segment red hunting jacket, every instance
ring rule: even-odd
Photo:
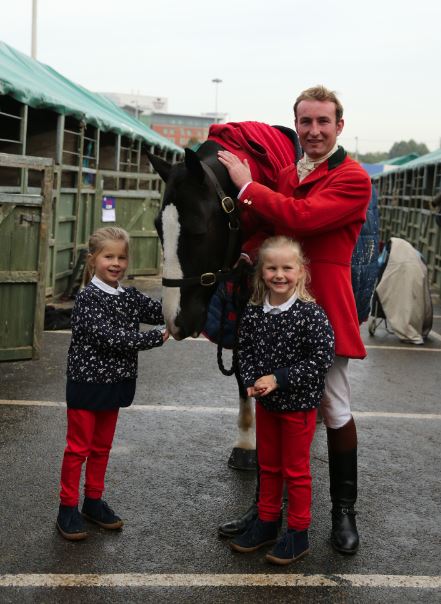
[[[329,159],[321,164],[299,184],[296,166],[292,165],[282,170],[279,174],[277,192],[255,182],[250,183],[241,196],[242,221],[245,237],[244,251],[254,258],[258,247],[266,237],[273,234],[290,236],[299,240],[308,259],[311,278],[311,292],[327,314],[335,333],[335,355],[352,358],[364,358],[366,353],[360,334],[356,308],[351,282],[351,260],[354,247],[364,221],[371,194],[371,186],[369,177],[359,164],[347,156],[344,149],[340,147]],[[254,231],[257,223],[268,225],[265,231]]]

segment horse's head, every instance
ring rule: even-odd
[[[230,194],[231,181],[227,177],[226,171],[216,159],[216,152],[205,158],[203,150],[204,163],[201,163],[200,155],[186,148],[185,161],[172,166],[160,158],[149,154],[152,165],[166,183],[162,207],[155,223],[162,244],[164,260],[163,271],[163,311],[168,329],[176,339],[199,335],[205,324],[208,304],[214,289],[213,273],[217,273],[224,265],[229,233],[229,223],[228,216],[222,207],[213,179],[207,177],[206,164],[210,167],[227,188],[227,193]],[[234,246],[234,255],[238,256],[239,240]]]

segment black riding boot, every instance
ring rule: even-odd
[[[238,518],[221,525],[218,528],[218,534],[223,537],[232,538],[241,535],[247,531],[258,517],[258,512],[257,503],[259,499],[260,487],[260,479],[259,466],[257,461],[256,482],[256,488],[254,500],[253,502],[243,515]],[[277,525],[279,529],[282,525],[283,515],[283,505]]]
[[[350,451],[337,453],[328,448],[329,460],[330,484],[330,491],[332,504],[332,520],[331,543],[334,549],[342,553],[349,554],[355,554],[359,545],[359,538],[356,525],[354,505],[357,497],[357,448]]]
[[[223,524],[218,527],[218,533],[220,536],[229,538],[241,535],[250,527],[258,516],[257,504],[259,497],[260,485],[259,474],[259,470],[257,467],[256,478],[256,488],[255,497],[253,502],[243,515],[238,518]]]

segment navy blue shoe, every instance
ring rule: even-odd
[[[272,551],[267,554],[266,558],[268,561],[278,565],[287,565],[299,559],[309,553],[309,547],[308,530],[298,531],[294,529],[288,529],[282,536],[276,544]]]
[[[86,497],[84,500],[81,512],[86,518],[102,527],[103,528],[111,530],[120,529],[124,524],[120,517],[119,518],[103,499],[92,499]]]
[[[56,524],[57,529],[65,539],[72,541],[78,541],[87,538],[88,534],[84,526],[83,521],[77,506],[69,506],[60,504]]]
[[[271,544],[276,542],[278,533],[278,521],[271,522],[269,521],[263,521],[257,518],[254,521],[242,535],[240,535],[230,542],[230,547],[235,551],[243,553],[253,552],[265,545]]]

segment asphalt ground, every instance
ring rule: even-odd
[[[262,551],[247,555],[233,554],[224,540],[217,538],[216,526],[248,508],[254,492],[254,473],[231,471],[226,464],[235,436],[237,396],[234,380],[222,376],[217,369],[215,347],[204,340],[168,341],[163,348],[140,353],[138,387],[133,407],[121,411],[107,476],[106,500],[126,520],[123,530],[111,533],[88,523],[89,539],[79,543],[65,542],[55,529],[58,500],[58,480],[65,435],[64,376],[70,333],[46,331],[40,361],[0,363],[0,602],[88,603],[103,602],[256,602],[411,602],[441,603],[441,563],[440,410],[441,306],[435,305],[433,331],[424,346],[405,345],[380,325],[373,338],[361,327],[369,356],[363,361],[352,361],[350,368],[354,410],[359,434],[359,501],[357,505],[361,544],[358,554],[348,558],[334,552],[328,542],[330,522],[325,428],[318,424],[312,452],[313,492],[313,523],[310,531],[311,555],[286,569],[267,565]],[[159,296],[159,280],[136,280],[137,287]]]

